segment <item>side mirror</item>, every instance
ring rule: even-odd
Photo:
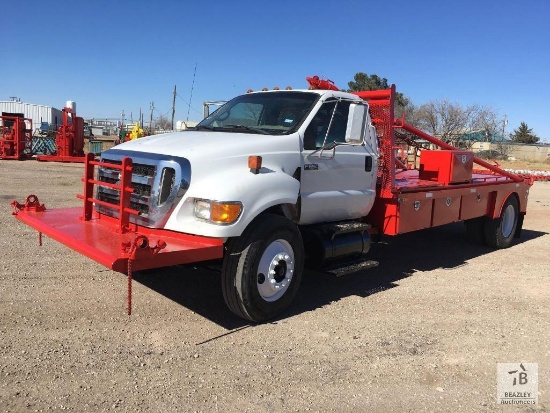
[[[345,139],[346,142],[352,144],[360,144],[364,142],[366,120],[367,116],[367,105],[360,103],[351,103],[349,109],[348,123],[347,124]]]

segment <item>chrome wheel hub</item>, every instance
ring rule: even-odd
[[[507,239],[511,234],[514,226],[515,218],[515,209],[512,205],[508,205],[502,214],[501,221],[501,225],[502,235]]]
[[[293,249],[287,241],[280,239],[271,243],[265,250],[259,262],[257,274],[257,284],[258,290],[262,298],[269,302],[275,301],[282,297],[290,285],[294,271],[294,264],[295,262]]]

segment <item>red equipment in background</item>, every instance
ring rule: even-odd
[[[3,113],[0,117],[0,127],[1,131],[0,138],[0,159],[25,159],[29,157],[32,140],[32,120],[24,117],[22,114],[13,114]]]
[[[77,117],[75,109],[65,106],[62,110],[62,125],[60,126],[56,135],[56,153],[52,155],[41,155],[37,156],[37,161],[77,162],[85,162],[83,147],[84,147],[84,121],[82,117]]]

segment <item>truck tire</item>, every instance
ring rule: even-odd
[[[239,317],[256,322],[263,322],[278,315],[289,307],[297,292],[302,276],[304,264],[304,249],[301,235],[296,225],[289,220],[281,216],[270,214],[260,216],[253,221],[240,237],[233,238],[228,241],[222,267],[222,289],[225,302],[231,311]]]
[[[518,221],[518,202],[515,195],[510,195],[504,204],[500,217],[493,219],[487,219],[485,225],[485,240],[488,246],[498,249],[502,249],[510,246],[514,237]]]
[[[485,233],[486,217],[485,216],[481,217],[470,219],[464,221],[465,225],[466,238],[469,243],[480,245],[486,245],[485,237]]]

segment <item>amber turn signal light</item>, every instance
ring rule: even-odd
[[[253,174],[258,174],[262,166],[262,157],[260,156],[249,156],[248,159],[248,166]]]
[[[213,202],[211,205],[211,221],[215,223],[225,224],[229,224],[235,222],[241,213],[242,207],[241,203],[229,203]]]

